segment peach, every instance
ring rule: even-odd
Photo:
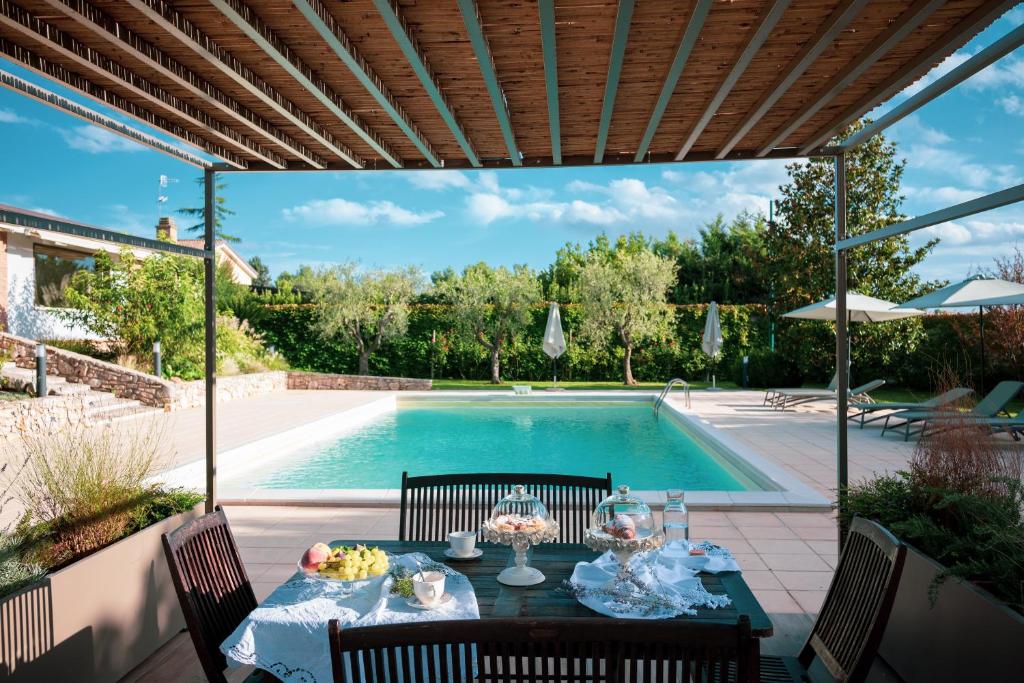
[[[331,551],[330,547],[323,543],[316,543],[303,554],[300,564],[303,569],[309,571],[316,571],[321,563],[326,562],[331,556]]]

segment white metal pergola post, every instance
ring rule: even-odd
[[[208,167],[204,172],[204,255],[205,319],[205,417],[206,499],[205,508],[207,513],[213,512],[216,505],[216,312],[215,289],[216,268],[215,195],[216,173]]]
[[[837,458],[837,495],[841,506],[842,494],[848,484],[848,440],[847,425],[849,378],[848,314],[847,309],[847,250],[838,248],[835,253],[836,305],[836,344],[837,410],[836,444]],[[844,153],[839,153],[834,158],[834,225],[836,246],[846,239],[847,198],[846,193],[846,157]],[[843,543],[842,526],[837,524],[839,546],[841,551]]]

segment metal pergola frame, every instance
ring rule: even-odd
[[[836,306],[836,367],[848,365],[847,266],[849,251],[859,246],[1024,200],[1024,184],[853,237],[847,235],[846,153],[1024,44],[1024,26],[1017,28],[837,146],[819,147],[864,111],[852,107],[800,149],[776,149],[776,145],[885,54],[942,4],[939,0],[915,0],[907,18],[889,27],[845,70],[835,78],[751,158],[784,158],[831,157],[834,162],[834,207]],[[215,201],[216,173],[278,171],[277,153],[221,129],[199,111],[175,101],[163,102],[157,89],[135,84],[142,95],[201,122],[224,143],[249,150],[270,163],[249,165],[218,145],[204,144],[206,152],[222,160],[211,162],[0,71],[1,85],[203,169],[205,221],[203,250],[105,230],[60,219],[0,211],[1,221],[193,257],[204,260],[206,509],[211,512],[216,504],[216,266]],[[647,152],[712,5],[711,0],[696,1],[635,154],[606,156],[604,148],[634,1],[620,0],[594,158],[561,157],[557,103],[553,2],[541,0],[538,6],[542,35],[553,160],[567,166],[673,161],[672,155],[652,155]],[[724,146],[714,152],[688,153],[697,136],[713,116],[789,2],[776,0],[763,28],[752,35],[674,161],[743,160],[728,154],[734,145],[774,104],[865,4],[865,0],[850,0],[843,10],[836,11],[747,116],[740,121]],[[292,111],[240,64],[179,15],[162,13],[142,0],[125,2],[303,131],[359,170],[373,168],[301,111]],[[59,10],[98,36],[146,58],[159,71],[244,123],[264,140],[308,160],[308,171],[331,170],[335,167],[283,133],[269,130],[264,120],[241,111],[231,96],[200,82],[153,46],[55,3]],[[272,60],[388,161],[387,170],[403,166],[393,151],[336,98],[326,84],[310,77],[310,72],[240,0],[213,0],[213,4]],[[348,65],[386,113],[425,156],[430,166],[439,167],[435,155],[403,110],[345,37],[307,0],[296,4],[341,61]],[[388,0],[373,0],[397,43],[473,167],[487,167],[477,155],[407,27]],[[513,167],[524,165],[475,0],[456,0]],[[949,31],[938,46],[903,69],[882,92],[887,99],[924,72],[931,57],[964,38],[1014,2],[1008,1],[981,12],[968,24]],[[849,376],[839,371],[837,393],[837,484],[840,491],[848,485],[848,445],[847,420]],[[31,59],[28,67],[45,77],[61,80],[97,99],[89,82]],[[153,123],[153,116],[118,100],[117,104],[143,122]],[[158,128],[190,143],[196,136],[157,124]],[[405,168],[423,169],[419,163]]]

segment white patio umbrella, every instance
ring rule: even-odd
[[[709,306],[704,330],[702,340],[702,350],[714,361],[720,353],[723,344],[723,340],[717,303],[712,301]],[[712,390],[717,390],[716,379],[713,369],[712,374]]]
[[[561,324],[560,317],[560,312],[557,303],[552,302],[549,309],[549,313],[546,325],[542,347],[545,354],[549,356],[552,360],[553,373],[554,383],[557,384],[557,380],[556,359],[562,355],[566,349],[566,343]]]
[[[980,376],[979,391],[984,392],[985,372],[984,306],[1024,304],[1024,284],[977,275],[960,282],[947,286],[936,291],[900,304],[899,308],[905,307],[926,309],[939,308],[967,308],[977,306],[979,318]]]
[[[846,297],[847,313],[847,322],[879,322],[923,315],[924,311],[911,308],[901,308],[894,303],[854,292],[848,292]],[[802,319],[836,321],[836,297],[829,298],[783,314],[783,317]],[[848,350],[848,364],[851,357]]]

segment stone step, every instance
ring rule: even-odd
[[[102,401],[96,404],[91,404],[86,410],[86,415],[95,418],[99,418],[108,414],[113,414],[124,411],[128,409],[134,409],[143,405],[138,400],[119,399],[115,399],[106,401]]]

